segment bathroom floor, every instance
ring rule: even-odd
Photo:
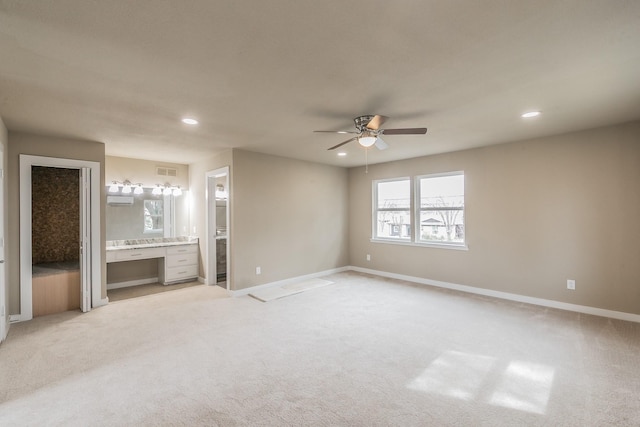
[[[109,290],[106,292],[110,302],[113,302],[133,298],[164,292],[195,286],[204,286],[203,284],[197,281],[189,282],[165,286],[159,283],[134,286]]]

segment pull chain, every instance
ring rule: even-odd
[[[368,148],[365,148],[365,174],[368,174]]]

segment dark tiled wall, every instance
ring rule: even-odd
[[[33,264],[53,262],[79,261],[79,239],[80,225],[79,202],[79,170],[48,167],[33,166],[32,171],[32,249]]]

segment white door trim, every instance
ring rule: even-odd
[[[227,193],[226,216],[227,220],[226,269],[226,289],[230,291],[231,278],[230,257],[231,228],[229,211],[230,209],[230,167],[226,166],[221,168],[206,172],[205,177],[205,190],[206,208],[205,231],[205,260],[206,269],[205,284],[210,285],[217,285],[217,279],[216,229],[215,188],[215,182],[212,178],[226,176],[226,189]],[[211,180],[214,185],[209,185]]]
[[[0,342],[4,341],[8,332],[8,307],[6,306],[7,302],[5,297],[7,284],[6,280],[5,257],[5,252],[4,248],[5,242],[5,225],[4,220],[6,213],[6,201],[4,187],[4,154],[3,147],[0,143],[0,263]]]
[[[31,201],[32,189],[31,170],[32,166],[55,167],[73,169],[89,168],[91,172],[90,195],[90,221],[91,239],[89,252],[91,257],[91,282],[90,286],[92,307],[97,307],[105,304],[109,301],[101,298],[102,265],[101,258],[102,237],[100,231],[100,163],[91,161],[58,158],[28,155],[20,154],[20,315],[11,315],[11,321],[25,321],[33,318],[32,303],[32,205]]]

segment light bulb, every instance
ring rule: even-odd
[[[177,197],[183,194],[179,186],[175,188],[174,188],[172,192],[172,195],[176,197]]]
[[[119,187],[117,182],[115,181],[114,180],[110,186],[108,191],[111,193],[116,193],[119,191]]]
[[[138,195],[143,194],[143,189],[142,184],[138,184],[135,188],[134,190],[134,194]]]
[[[172,194],[172,191],[170,187],[166,186],[164,189],[162,194],[165,196],[168,196]]]
[[[152,191],[152,195],[161,195],[162,193],[162,189],[160,185],[156,185],[156,186]]]
[[[364,147],[370,147],[375,144],[376,138],[377,137],[372,136],[365,136],[358,139],[359,143]]]

